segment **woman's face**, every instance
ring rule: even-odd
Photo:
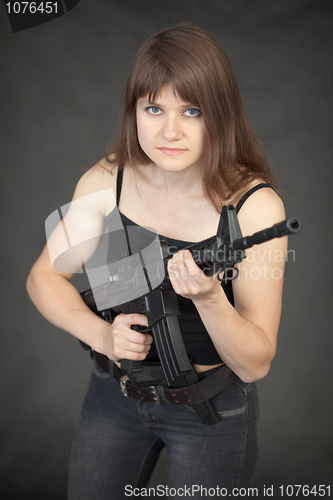
[[[202,113],[197,107],[185,102],[174,94],[171,86],[165,86],[153,102],[149,102],[148,96],[138,99],[136,111],[138,140],[143,151],[160,168],[167,171],[181,171],[190,168],[199,168],[205,147],[206,128]]]

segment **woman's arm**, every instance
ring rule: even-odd
[[[62,261],[63,268],[69,263],[73,272],[62,272],[53,268],[48,247],[47,245],[32,268],[27,281],[27,289],[29,296],[43,316],[53,324],[75,336],[98,352],[105,354],[111,359],[115,360],[127,356],[127,359],[144,359],[149,349],[152,338],[148,335],[143,335],[130,329],[131,324],[141,324],[146,325],[146,318],[142,315],[120,315],[112,326],[93,313],[82,300],[80,295],[73,285],[69,282],[74,275],[74,267],[80,268],[81,262],[69,261]],[[80,241],[90,241],[89,247],[84,248],[86,263],[98,248],[99,240],[98,235],[104,234],[105,214],[113,208],[110,204],[110,184],[105,187],[106,176],[111,174],[103,173],[98,167],[94,167],[80,179],[72,200],[80,203],[72,203],[70,208],[64,219],[64,223],[58,224],[49,240],[54,248],[61,247],[61,237],[64,228],[68,228],[69,239]]]
[[[206,277],[196,265],[190,253],[178,252],[170,261],[169,266],[170,277],[175,291],[179,294],[192,299],[211,338],[221,358],[244,382],[251,382],[264,377],[268,372],[276,350],[276,342],[281,312],[284,266],[287,247],[287,238],[283,237],[254,247],[246,251],[247,258],[238,265],[240,274],[233,284],[235,307],[230,304],[216,277]],[[273,190],[262,189],[253,194],[246,202],[239,215],[239,219],[243,235],[249,235],[283,220],[285,216],[282,201]]]

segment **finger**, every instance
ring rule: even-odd
[[[195,262],[190,251],[186,250],[183,253],[183,261],[185,265],[188,272],[189,277],[196,280],[205,276],[204,274],[199,267]]]
[[[181,287],[181,289],[187,289],[191,284],[193,280],[191,278],[196,276],[190,276],[190,271],[184,263],[177,265],[173,270],[172,274],[173,280],[172,279],[171,282],[173,286]]]
[[[143,345],[150,345],[153,341],[153,337],[149,334],[145,334],[139,333],[133,330],[129,330],[125,336],[126,340],[127,340],[132,343]]]
[[[186,264],[186,263],[183,257],[182,252],[179,252],[179,257],[177,253],[177,255],[171,265],[172,265],[172,270],[173,278],[176,280],[184,280],[188,279],[188,270]]]
[[[135,353],[139,355],[144,355],[141,359],[145,359],[145,358],[151,347],[151,342],[145,343],[141,343],[133,342],[124,335],[123,336],[119,336],[115,339],[114,348],[114,352],[117,359],[137,359],[134,357],[129,357],[128,353]]]
[[[118,360],[123,359],[135,361],[143,361],[145,360],[147,356],[147,352],[139,353],[140,352],[129,351],[125,351],[124,354]]]
[[[179,272],[178,267],[176,262],[171,259],[168,263],[168,275],[171,281],[176,280],[179,276]]]
[[[130,342],[125,342],[123,346],[123,350],[125,351],[141,353],[148,353],[151,348],[151,344],[141,344]]]
[[[186,268],[186,264],[185,259],[188,257],[185,257],[189,254],[191,257],[191,253],[188,251],[179,251],[174,255],[173,259],[172,259],[179,269]]]
[[[143,314],[136,313],[132,313],[130,314],[121,314],[116,317],[116,321],[118,317],[118,319],[121,323],[129,327],[133,325],[135,325],[148,326],[148,322],[147,317]]]

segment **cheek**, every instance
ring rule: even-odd
[[[197,140],[196,142],[198,150],[198,153],[203,154],[205,153],[207,142],[207,136],[206,129],[204,126],[198,133],[196,138]]]
[[[144,152],[146,152],[147,148],[149,148],[149,146],[151,142],[149,127],[146,126],[141,120],[137,120],[137,135],[139,143]]]
[[[144,142],[144,132],[142,124],[140,120],[138,118],[137,120],[137,135],[139,143],[142,147],[142,143]]]

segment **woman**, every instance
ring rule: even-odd
[[[164,237],[176,252],[167,265],[172,287],[178,295],[180,311],[180,325],[186,349],[200,378],[204,379],[227,366],[237,375],[236,380],[209,400],[220,421],[206,426],[191,406],[166,404],[162,386],[157,385],[161,404],[124,397],[116,380],[96,362],[78,425],[72,451],[69,486],[69,499],[116,499],[139,494],[147,481],[161,449],[166,445],[168,450],[168,485],[181,497],[194,484],[193,496],[204,496],[225,487],[231,496],[233,489],[249,485],[254,471],[257,452],[257,396],[254,382],[267,374],[274,356],[280,316],[286,237],[257,246],[239,266],[239,278],[224,286],[215,277],[206,277],[195,263],[190,252],[181,249],[216,234],[222,205],[236,204],[243,235],[251,234],[284,219],[283,204],[273,188],[275,181],[257,145],[255,137],[246,119],[234,74],[228,59],[214,38],[202,29],[190,23],[159,31],[147,40],[136,55],[128,77],[123,116],[117,137],[107,156],[80,178],[73,199],[87,199],[82,217],[87,231],[102,233],[117,205],[124,226],[148,226]],[[148,325],[143,314],[120,314],[111,325],[92,313],[70,282],[73,274],[55,271],[46,247],[32,269],[28,279],[28,292],[36,306],[49,321],[70,333],[119,366],[118,359],[146,360],[153,341],[152,335],[135,332],[130,325]]]

